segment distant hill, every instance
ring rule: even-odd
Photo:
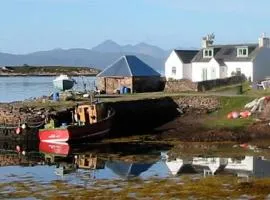
[[[87,66],[96,68],[103,69],[112,63],[121,56],[129,54],[135,55],[153,68],[159,71],[163,71],[165,61],[170,52],[162,49],[158,47],[144,43],[140,43],[136,45],[126,45],[122,46],[110,40],[104,42],[91,49],[60,49],[56,49],[45,51],[40,51],[28,54],[20,55],[10,54],[4,53],[0,53],[0,66],[13,65],[21,65],[25,64],[32,65],[51,65],[74,66]]]

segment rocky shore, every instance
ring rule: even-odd
[[[57,66],[31,66],[25,65],[23,66],[12,66],[0,67],[0,77],[11,76],[57,76],[61,74],[66,74],[72,76],[94,76],[100,72],[100,70],[94,68],[86,67],[77,67]]]
[[[247,119],[249,123],[241,128],[221,127],[212,127],[206,126],[206,121],[210,122],[217,117],[211,113],[221,112],[224,107],[220,97],[210,96],[179,96],[177,97],[169,97],[149,98],[134,100],[118,100],[106,99],[106,104],[114,108],[116,112],[110,137],[114,138],[126,136],[137,135],[150,134],[153,141],[160,141],[199,142],[222,142],[226,141],[241,142],[250,141],[255,139],[270,138],[270,127],[267,121],[256,122],[251,119]],[[70,120],[70,109],[78,103],[89,102],[89,99],[84,99],[68,101],[55,102],[48,100],[44,101],[39,99],[28,102],[20,102],[9,104],[0,104],[0,123],[18,124],[18,120],[22,122],[25,118],[33,123],[43,120],[48,115],[54,115],[61,119],[65,118]],[[220,118],[227,120],[225,114]],[[227,121],[231,124],[238,122],[236,121]]]

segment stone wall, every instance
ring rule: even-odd
[[[210,90],[216,87],[228,86],[229,85],[238,84],[244,82],[246,80],[245,76],[233,76],[228,78],[222,79],[211,80],[199,82],[197,84],[197,90],[200,91],[205,91]]]
[[[98,77],[97,79],[97,83],[99,90],[103,91],[108,94],[112,94],[116,92],[116,90],[119,90],[121,86],[124,86],[130,88],[132,90],[133,87],[132,82],[132,77]]]
[[[153,99],[147,99],[130,101],[114,102],[106,103],[110,106],[115,109],[116,113],[114,118],[113,127],[111,135],[112,137],[122,135],[134,135],[143,134],[148,131],[150,131],[172,120],[180,115],[187,114],[202,114],[211,112],[219,108],[220,104],[218,98],[214,97],[188,96],[184,97],[180,97],[172,98],[168,97]]]
[[[185,79],[179,80],[170,80],[166,81],[165,88],[165,92],[178,92],[195,91],[199,91],[201,92],[213,89],[213,88],[218,87],[226,86],[240,83],[246,80],[244,76],[234,76],[229,78],[221,79],[211,80],[199,82],[193,82],[189,80]]]
[[[178,97],[174,99],[175,102],[178,106],[180,112],[185,113],[195,112],[196,113],[209,113],[219,109],[220,106],[220,102],[218,98],[217,97],[213,97],[195,96],[184,96],[182,97]]]
[[[172,80],[166,81],[165,87],[164,91],[167,92],[175,93],[180,92],[193,91],[197,91],[197,84],[187,79],[183,79],[179,80]]]
[[[111,94],[115,93],[115,91],[120,89],[121,85],[127,87],[131,89],[131,92],[139,93],[140,92],[149,92],[162,91],[164,88],[164,81],[159,77],[99,77],[98,76],[97,81],[98,88],[102,91],[106,92],[107,94]]]

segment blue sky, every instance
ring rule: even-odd
[[[270,14],[269,10],[270,4],[270,0],[167,0],[0,0],[0,51],[11,53],[27,53],[40,50],[46,50],[56,48],[91,48],[105,40],[111,39],[120,44],[135,44],[140,42],[144,42],[159,46],[162,48],[167,49],[178,47],[199,47],[201,38],[208,33],[214,32],[216,36],[216,43],[224,43],[257,42],[258,37],[263,31],[270,36]]]

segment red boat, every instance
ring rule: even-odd
[[[39,130],[39,137],[40,141],[49,142],[64,142],[74,140],[90,139],[93,140],[101,138],[105,136],[111,129],[112,119],[114,115],[114,111],[111,108],[107,109],[103,104],[99,103],[97,104],[81,105],[74,109],[73,117],[74,119],[74,123],[58,127],[54,126],[53,121],[44,129]]]
[[[70,150],[69,144],[65,143],[54,143],[44,142],[40,142],[39,147],[39,151],[45,153],[49,154],[53,154],[61,156],[67,156],[69,154]]]

